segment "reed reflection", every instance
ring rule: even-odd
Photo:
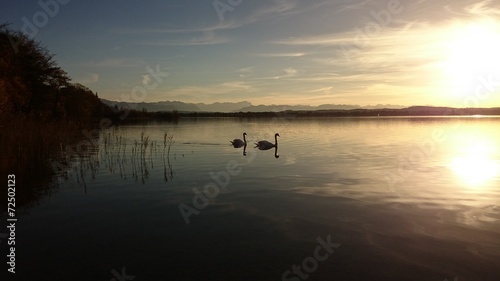
[[[175,142],[172,135],[164,132],[163,146],[154,140],[152,141],[149,136],[142,132],[139,139],[133,140],[128,139],[121,130],[117,129],[103,134],[100,144],[93,152],[82,155],[74,165],[70,175],[66,179],[72,178],[81,186],[86,189],[86,179],[88,175],[94,180],[101,169],[106,171],[111,174],[119,174],[120,178],[127,180],[131,178],[138,183],[139,179],[143,185],[148,181],[150,173],[155,167],[155,161],[160,160],[163,165],[163,180],[166,182],[173,180],[175,174],[171,160],[171,147]]]
[[[173,135],[168,135],[167,131],[164,134],[164,144],[162,157],[164,168],[164,181],[167,182],[170,180],[173,180],[174,176],[174,174],[172,166],[170,160],[170,154],[171,146],[174,144]],[[166,162],[165,160],[166,157]]]

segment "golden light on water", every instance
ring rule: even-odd
[[[480,187],[489,181],[500,175],[500,165],[499,161],[493,158],[496,148],[487,142],[483,141],[479,141],[462,148],[460,152],[451,161],[450,166],[451,170],[455,173],[459,181],[471,187]]]

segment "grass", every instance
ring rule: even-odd
[[[118,127],[103,133],[100,140],[101,148],[98,153],[99,155],[95,157],[80,157],[80,162],[79,167],[85,166],[90,170],[76,170],[76,179],[82,186],[86,187],[84,180],[88,171],[92,172],[94,167],[101,167],[111,174],[119,174],[121,178],[127,180],[131,177],[135,182],[140,180],[143,184],[148,180],[151,168],[152,170],[155,164],[154,159],[162,159],[164,174],[164,181],[166,182],[173,179],[174,174],[170,160],[171,147],[175,143],[174,136],[164,132],[163,146],[159,145],[157,141],[151,140],[150,136],[143,132],[137,138],[125,136],[125,132]]]
[[[15,118],[10,117],[6,117],[0,120],[0,151],[2,151],[2,157],[0,157],[0,170],[2,178],[8,174],[16,174],[16,202],[19,206],[28,205],[36,202],[40,194],[50,194],[51,190],[48,186],[53,186],[54,178],[60,175],[53,168],[51,164],[54,161],[60,161],[58,151],[63,147],[76,142],[86,137],[81,133],[81,128],[78,124],[69,121],[47,122],[29,117],[20,116]],[[0,193],[0,200],[5,200],[6,193]]]
[[[173,136],[165,132],[163,138],[163,146],[154,141],[144,132],[136,139],[127,137],[124,132],[117,127],[104,131],[92,141],[100,145],[96,147],[92,145],[82,132],[84,129],[89,131],[96,128],[84,128],[79,124],[68,121],[47,122],[27,117],[0,119],[0,150],[3,154],[0,158],[0,174],[3,179],[9,174],[16,174],[16,202],[18,206],[34,205],[41,198],[51,194],[58,184],[56,179],[74,177],[79,185],[86,189],[87,185],[85,179],[89,173],[93,179],[103,166],[109,173],[119,173],[122,178],[127,179],[131,176],[138,182],[139,178],[144,184],[148,178],[150,169],[154,167],[154,159],[162,159],[165,183],[173,178],[173,172],[170,160],[171,147],[175,143]],[[7,193],[3,191],[0,195],[0,200],[6,200]],[[80,145],[85,142],[90,145]]]

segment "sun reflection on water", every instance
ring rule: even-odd
[[[471,142],[469,138],[469,142],[461,145],[457,147],[457,154],[452,159],[450,165],[451,170],[454,172],[459,180],[468,186],[473,187],[480,187],[484,185],[489,181],[500,175],[500,164],[499,160],[495,159],[495,155],[497,152],[497,148],[493,145],[484,139]]]

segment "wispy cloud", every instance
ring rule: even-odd
[[[273,1],[267,2],[259,8],[252,10],[246,15],[239,15],[233,19],[226,19],[223,21],[214,21],[214,23],[181,28],[173,26],[169,26],[146,28],[132,28],[116,29],[110,30],[114,33],[127,34],[169,33],[196,33],[213,32],[230,30],[239,28],[243,26],[257,22],[266,18],[294,14],[299,13],[304,11],[304,9],[295,9],[299,1],[287,0],[275,0]],[[319,4],[313,5],[307,5],[311,8],[317,7]]]
[[[351,10],[356,10],[364,8],[368,3],[372,2],[372,0],[363,0],[365,1],[360,1],[357,3],[346,2],[345,5],[338,9],[335,13],[335,14],[339,14],[339,13]]]
[[[296,13],[297,11],[293,12],[298,4],[298,1],[282,0],[275,0],[266,3],[263,7],[257,10],[252,14],[250,18],[252,22],[254,22],[270,15],[275,16],[280,16],[278,15],[284,16]]]
[[[386,28],[366,42],[356,41],[358,35],[355,31],[277,40],[272,43],[309,48],[314,48],[314,54],[308,57],[308,60],[315,70],[310,73],[289,71],[285,76],[291,83],[300,85],[305,88],[304,92],[312,94],[323,94],[334,95],[336,99],[343,95],[362,101],[362,95],[373,97],[390,93],[407,93],[406,98],[430,91],[434,82],[429,80],[429,76],[438,72],[439,65],[443,59],[443,40],[448,30],[446,25],[438,27],[428,24],[414,24],[409,28]],[[352,56],[346,57],[344,53],[352,51]]]
[[[234,89],[241,90],[248,90],[252,89],[252,87],[249,83],[240,81],[235,81],[231,82],[225,82],[221,84],[220,85],[220,86],[228,88],[228,90]]]
[[[465,7],[465,11],[469,13],[470,14],[484,16],[500,15],[500,9],[498,4],[497,2],[497,7],[491,7],[493,4],[491,0],[485,0],[480,2],[469,5]]]
[[[256,56],[261,57],[301,57],[307,55],[307,53],[303,52],[297,52],[295,53],[268,53],[256,54]]]
[[[142,84],[145,85],[149,85],[149,84],[152,80],[151,75],[142,75]]]
[[[225,37],[216,36],[214,32],[205,32],[202,36],[193,37],[186,39],[181,39],[157,41],[145,41],[137,42],[138,45],[161,46],[196,46],[209,45],[222,44],[227,43],[233,40]]]
[[[118,68],[135,67],[145,65],[147,64],[144,61],[132,59],[120,58],[107,58],[102,60],[96,61],[97,60],[93,61],[86,62],[79,64],[79,66],[92,67],[101,67]]]
[[[254,71],[254,67],[244,67],[246,68],[242,68],[237,71],[239,74],[240,78],[245,78],[251,76]]]
[[[286,68],[282,70],[284,73],[285,74],[276,77],[276,79],[281,79],[294,77],[298,74],[298,70],[297,70],[293,68]]]
[[[187,102],[206,102],[210,103],[218,101],[220,102],[227,101],[241,101],[245,99],[241,97],[243,92],[246,94],[251,93],[256,94],[258,91],[254,84],[242,81],[229,81],[220,83],[192,86],[182,86],[164,89],[155,94],[158,100],[165,100],[166,96],[169,99],[182,99]]]
[[[270,42],[271,44],[294,45],[299,45],[332,46],[339,45],[346,42],[346,37],[350,37],[349,40],[355,39],[355,32],[348,32],[341,34],[337,33],[318,35],[313,36],[293,37],[288,38],[284,39],[280,39]]]
[[[262,77],[256,78],[253,80],[282,80],[291,78],[295,77],[299,74],[299,70],[296,69],[291,67],[286,67],[288,68],[279,69],[269,76],[264,76]]]
[[[168,26],[163,27],[145,28],[131,28],[125,29],[113,30],[113,32],[123,34],[138,34],[159,33],[157,34],[166,33],[194,33],[213,32],[238,28],[244,24],[244,22],[239,22],[227,20],[228,21],[218,22],[209,25],[188,27],[189,28],[180,28]]]
[[[281,19],[297,15],[321,8],[326,5],[332,5],[331,1],[325,0],[310,2],[311,1],[288,0],[276,0],[272,1],[266,1],[264,5],[260,9],[256,9],[253,13],[252,12],[246,21],[247,24],[252,23],[263,20],[270,19]]]
[[[331,86],[327,87],[325,87],[314,89],[307,91],[309,93],[322,93],[329,94],[333,92],[333,87]]]
[[[97,73],[93,73],[87,72],[89,73],[84,73],[75,77],[74,80],[77,83],[86,84],[90,84],[97,83],[99,80],[99,74]]]

